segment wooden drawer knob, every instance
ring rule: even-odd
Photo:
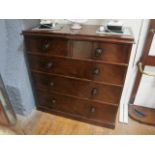
[[[100,71],[99,68],[94,68],[92,72],[93,75],[99,75]]]
[[[90,111],[91,113],[95,113],[96,112],[96,108],[95,107],[91,107]]]
[[[93,88],[91,92],[92,97],[93,96],[96,96],[97,94],[97,89],[95,88]]]
[[[97,57],[97,58],[101,56],[102,54],[102,49],[100,48],[96,48],[95,53],[95,57]]]
[[[51,101],[52,104],[55,104],[56,103],[56,99],[54,97]]]
[[[51,100],[49,97],[48,102],[48,104],[52,106],[54,106],[55,102],[56,104],[56,99],[53,97]]]
[[[54,86],[54,82],[51,81],[50,84],[51,88],[52,87]]]
[[[49,49],[50,45],[51,44],[47,42],[47,43],[44,44],[42,48],[44,50],[42,51],[47,51]]]
[[[49,69],[53,67],[53,62],[49,62],[46,64],[46,68]]]

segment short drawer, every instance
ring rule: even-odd
[[[74,115],[82,116],[83,117],[87,117],[89,110],[88,112],[89,106],[89,105],[83,101],[79,101],[79,100],[74,98],[62,95],[61,95],[54,93],[47,94],[46,92],[40,91],[38,93],[37,91],[38,99],[38,106],[44,106],[48,108],[56,111],[60,111],[64,113],[68,113]]]
[[[103,43],[97,42],[99,43],[94,43],[93,46],[92,54],[92,58],[98,60],[102,60],[108,62],[122,63],[126,63],[127,64],[129,60],[130,55],[131,47],[130,45],[119,44],[107,43]]]
[[[121,44],[117,44],[101,42],[97,42],[83,41],[72,41],[72,57],[74,58],[78,58],[93,59],[108,62],[119,63],[123,63],[128,64],[130,55],[131,47],[131,45]]]
[[[101,102],[105,102],[113,104],[117,104],[119,103],[122,90],[122,87],[115,86],[111,85],[101,84],[94,82],[86,80],[80,80],[73,78],[68,78],[60,76],[43,74],[32,72],[32,76],[33,78],[34,84],[37,89],[44,90],[48,92],[54,92],[52,91],[58,92],[64,94],[76,96],[81,98],[85,98],[95,100],[97,100]]]
[[[73,59],[56,57],[47,57],[32,55],[28,55],[30,66],[30,67],[32,70],[36,70],[48,73],[53,73],[68,76],[80,78],[88,79],[96,81],[121,85],[123,85],[126,71],[127,67],[125,66],[121,66],[109,64],[100,63],[96,63],[92,61],[86,61]]]
[[[46,37],[31,37],[33,36],[29,37],[28,36],[26,37],[25,38],[25,43],[26,51],[29,52],[34,53],[38,53],[52,55],[57,55],[66,56],[68,53],[68,45],[69,43],[67,39],[58,38]]]

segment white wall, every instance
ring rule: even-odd
[[[142,106],[151,108],[155,108],[155,94],[154,96],[155,92],[155,77],[154,77],[143,75],[142,78],[137,94],[135,100],[134,104]],[[145,67],[145,71],[150,72],[154,72],[155,74],[155,67],[147,66]]]

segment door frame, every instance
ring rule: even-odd
[[[149,26],[150,19],[143,19],[141,23],[140,29],[137,42],[134,46],[132,50],[133,54],[134,52],[134,58],[133,56],[134,61],[133,62],[130,60],[128,69],[124,86],[123,93],[120,103],[119,120],[120,122],[124,123],[128,123],[128,106],[133,87],[134,87],[134,84],[137,72],[137,63],[142,55],[143,51],[143,47],[145,42],[145,39],[147,35],[148,26]]]

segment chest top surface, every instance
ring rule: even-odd
[[[64,25],[62,29],[58,30],[42,29],[35,28],[27,30],[24,30],[22,34],[25,36],[44,36],[55,37],[59,37],[69,39],[85,40],[96,41],[104,41],[118,43],[133,44],[134,42],[134,38],[132,32],[130,28],[125,28],[128,30],[129,34],[114,34],[100,33],[96,33],[96,30],[100,27],[97,25],[84,25],[83,24],[82,29],[78,30],[72,30],[70,27],[70,25]]]

